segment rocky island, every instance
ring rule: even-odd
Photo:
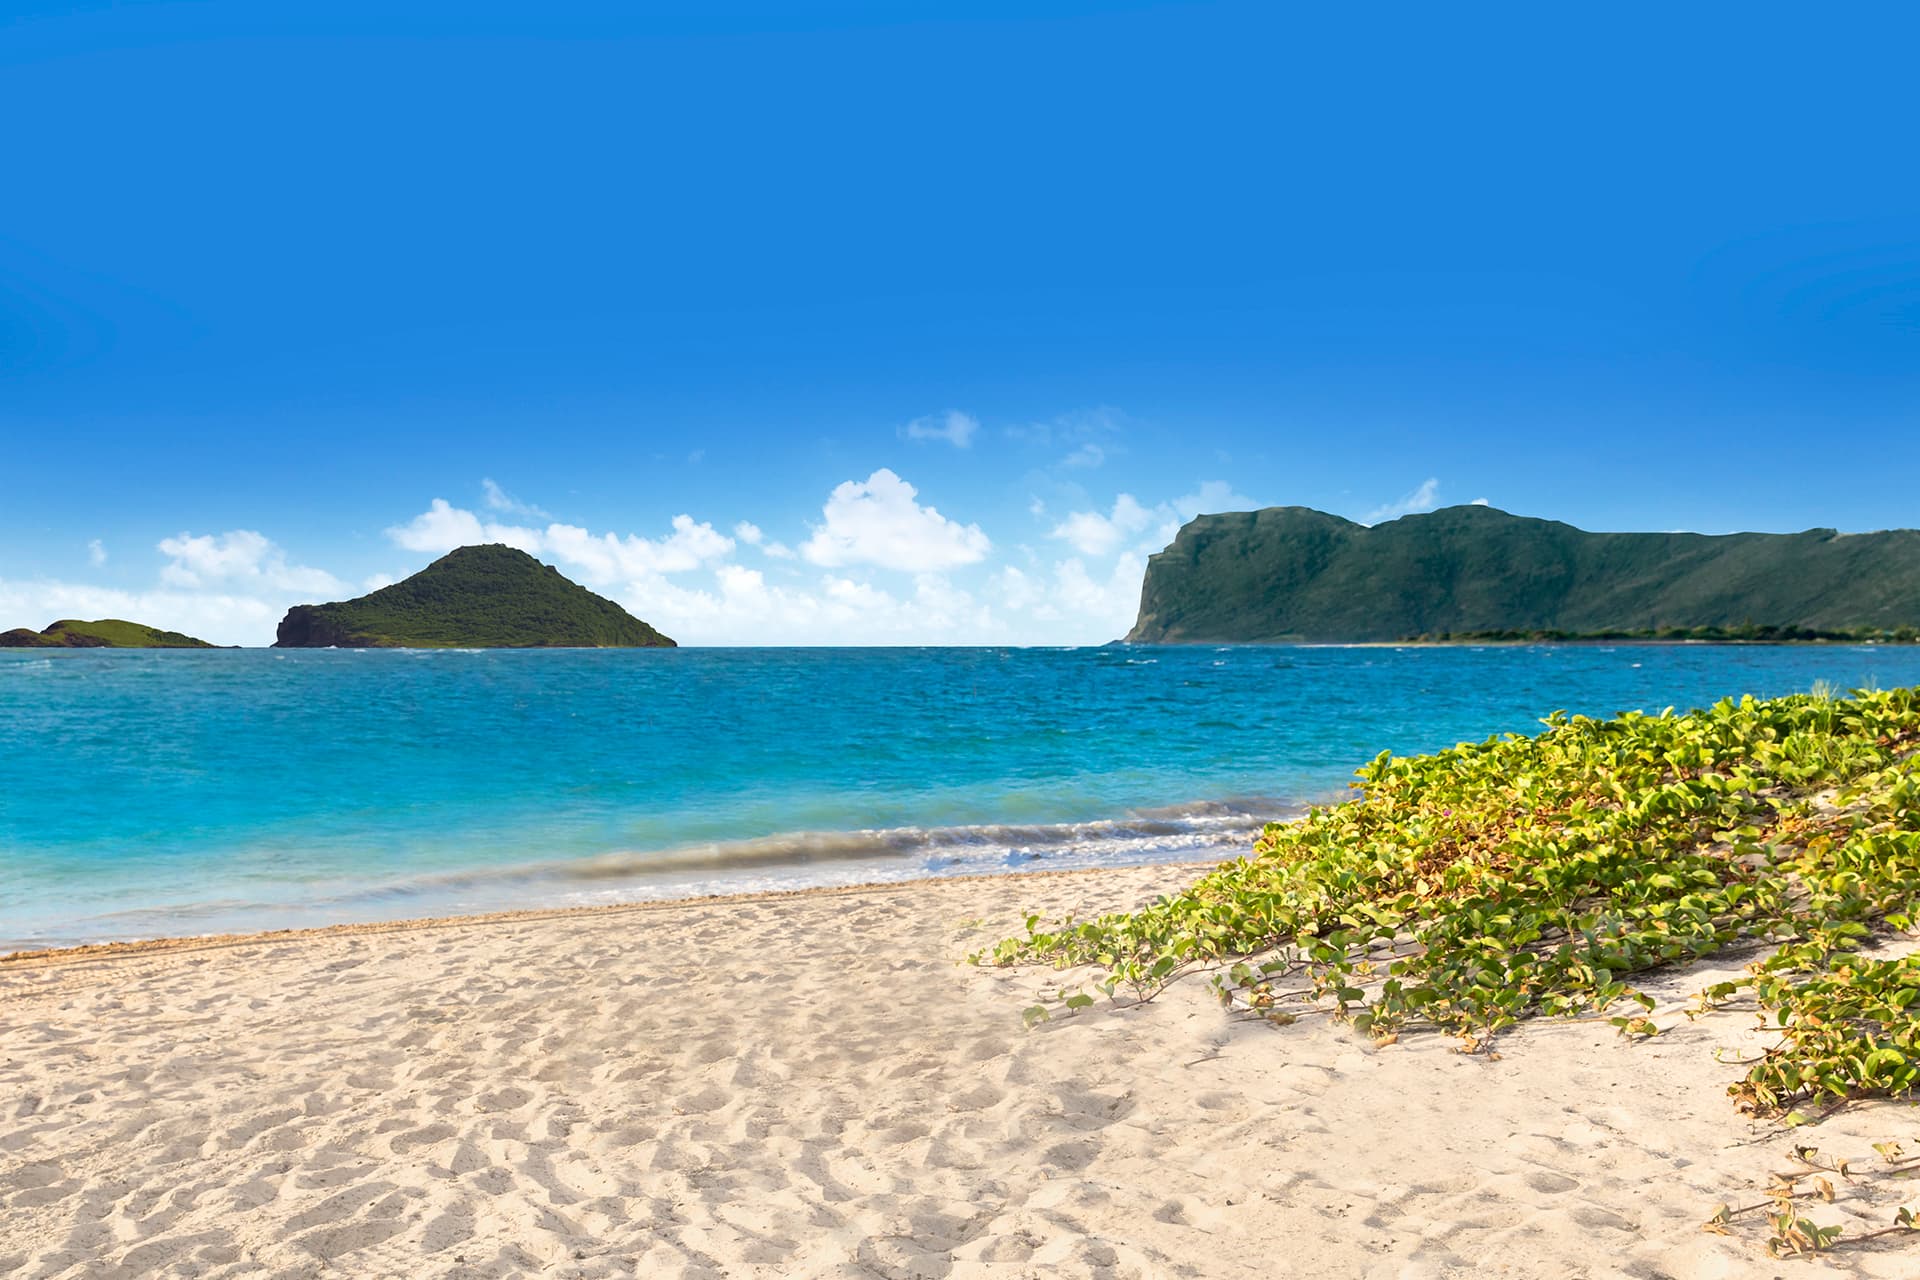
[[[279,625],[275,648],[347,647],[488,648],[576,647],[673,647],[676,643],[614,603],[574,583],[529,554],[501,544],[460,547],[401,582],[349,601],[293,607]]]
[[[217,647],[205,641],[180,633],[118,619],[87,621],[67,619],[55,622],[39,632],[24,627],[0,632],[0,647],[11,648],[183,648],[206,649]]]
[[[1913,639],[1920,624],[1920,530],[1849,534],[1821,528],[1793,534],[1597,533],[1474,504],[1407,516],[1371,527],[1309,508],[1289,507],[1200,516],[1182,527],[1169,547],[1149,558],[1137,622],[1126,639],[1134,643],[1383,642],[1416,639],[1638,638],[1763,639]]]

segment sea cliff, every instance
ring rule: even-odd
[[[1300,506],[1201,516],[1184,525],[1168,548],[1149,559],[1131,642],[1369,642],[1468,634],[1622,635],[1717,629],[1731,636],[1745,630],[1898,639],[1920,624],[1920,533],[1911,529],[1854,535],[1821,528],[1793,534],[1591,533],[1563,523],[1517,516],[1485,506],[1459,506],[1369,526]]]

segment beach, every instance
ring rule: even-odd
[[[1870,1168],[1873,1143],[1914,1138],[1910,1107],[1865,1105],[1791,1131],[1738,1115],[1725,1090],[1758,1040],[1750,1012],[1682,1017],[1683,999],[1739,962],[1651,977],[1664,1035],[1629,1045],[1604,1021],[1529,1023],[1477,1057],[1432,1034],[1381,1047],[1322,1017],[1279,1030],[1223,1011],[1203,981],[1182,981],[1145,1007],[1106,1003],[1026,1029],[1020,1012],[1060,978],[1052,970],[974,968],[963,960],[1041,911],[1050,917],[1135,907],[1192,879],[1195,868],[1167,866],[933,881],[55,953],[0,963],[0,1274],[19,1276],[1273,1276],[1772,1276],[1809,1265],[1768,1259],[1758,1213],[1737,1219],[1730,1237],[1701,1231],[1718,1204],[1749,1205],[1803,1144]],[[1809,1212],[1854,1234],[1890,1223],[1907,1186],[1900,1179],[1840,1179],[1837,1200]],[[1912,1274],[1912,1248],[1898,1236],[1811,1266],[1861,1277]]]

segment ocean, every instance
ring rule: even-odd
[[[1620,645],[1455,647],[1185,647],[523,651],[0,651],[0,949],[974,873],[1220,859],[1246,852],[1261,825],[1344,795],[1355,769],[1383,750],[1414,752],[1535,728],[1554,709],[1593,714],[1702,705],[1728,695],[1920,683],[1920,647]]]

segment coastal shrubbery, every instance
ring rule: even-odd
[[[1385,1041],[1416,1027],[1450,1032],[1475,1051],[1526,1016],[1604,1016],[1628,1036],[1657,1033],[1635,975],[1743,946],[1754,949],[1745,977],[1700,992],[1698,1008],[1749,1001],[1779,1038],[1730,1090],[1743,1108],[1774,1116],[1804,1102],[1912,1092],[1920,1081],[1920,959],[1870,957],[1863,949],[1914,922],[1920,878],[1920,689],[1727,701],[1691,714],[1629,714],[1608,720],[1555,714],[1537,737],[1511,735],[1411,759],[1384,754],[1361,771],[1357,798],[1266,829],[1252,853],[1143,910],[1043,928],[1041,919],[975,960],[1004,964],[1034,961],[1099,969],[1098,988],[1148,998],[1184,974],[1209,969],[1224,1001],[1279,1024],[1322,1008]],[[1093,998],[1077,991],[1062,1002],[1080,1008]]]

